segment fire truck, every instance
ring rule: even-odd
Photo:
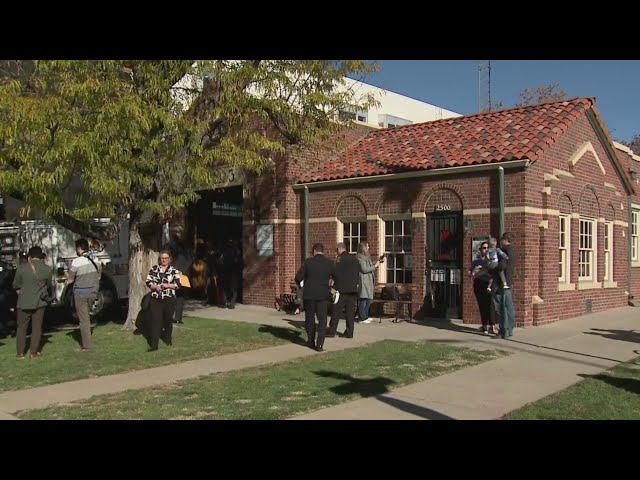
[[[2,288],[5,294],[0,296],[11,313],[15,314],[15,297],[10,290],[15,270],[23,259],[26,251],[33,246],[40,246],[46,255],[45,263],[52,268],[52,278],[49,290],[54,300],[49,308],[56,309],[63,307],[71,312],[71,292],[66,283],[69,268],[73,259],[77,256],[75,250],[75,241],[79,236],[57,224],[38,220],[27,220],[15,222],[0,222],[0,265],[4,272]],[[125,224],[117,237],[110,241],[102,242],[90,238],[90,247],[94,252],[102,265],[102,275],[97,299],[91,310],[91,315],[96,317],[106,313],[128,299],[128,230]],[[111,220],[107,218],[92,218],[91,222],[98,225],[108,225]],[[13,270],[7,275],[7,269]]]

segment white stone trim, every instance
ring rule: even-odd
[[[562,170],[558,169],[554,169],[553,172],[554,175],[558,177],[559,176],[565,176],[570,178],[574,178],[574,175],[569,172]]]
[[[623,151],[631,156],[633,160],[640,162],[640,156],[637,155],[627,146],[618,142],[614,141],[613,143],[616,148]]]
[[[601,170],[603,175],[607,175],[606,174],[604,167],[591,142],[587,141],[572,155],[568,161],[569,165],[575,166],[578,161],[588,152],[592,153],[598,164]]]
[[[618,283],[615,281],[604,281],[603,284],[603,288],[616,288],[618,287]]]
[[[547,182],[559,182],[560,180],[556,175],[547,173],[544,173],[544,181]]]
[[[560,282],[562,283],[558,283],[558,290],[559,292],[566,291],[572,291],[576,289],[576,285],[573,283],[568,283]]]
[[[558,216],[561,211],[554,209],[546,209],[528,206],[512,206],[510,207],[505,207],[505,214],[518,213],[523,213],[537,215]],[[479,208],[477,209],[465,209],[463,212],[465,216],[482,215],[496,214],[500,212],[498,208]]]
[[[311,218],[309,219],[309,223],[329,223],[338,221],[338,217],[319,217],[317,218]]]
[[[603,285],[599,282],[595,281],[578,281],[577,286],[577,290],[601,289]]]

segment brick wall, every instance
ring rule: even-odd
[[[541,324],[585,314],[588,299],[594,311],[626,305],[627,283],[627,211],[625,190],[585,114],[573,124],[547,152],[527,169],[505,171],[505,230],[516,234],[514,248],[520,257],[515,273],[513,294],[517,325]],[[310,244],[322,241],[331,256],[338,238],[338,220],[381,215],[405,215],[413,219],[413,279],[420,303],[425,291],[425,243],[427,219],[437,204],[449,204],[454,209],[461,208],[474,224],[464,234],[463,246],[462,313],[466,323],[480,323],[477,305],[466,271],[472,258],[471,241],[473,236],[498,235],[498,170],[481,172],[326,187],[312,187],[309,194],[310,214]],[[289,292],[289,284],[306,255],[303,251],[303,194],[290,188],[303,172],[312,170],[322,161],[335,156],[326,154],[326,146],[318,149],[291,149],[276,164],[277,190],[274,196],[274,177],[264,176],[259,179],[261,220],[278,222],[274,227],[275,257],[259,258],[255,253],[255,224],[245,223],[245,293],[246,302],[271,306],[276,295]],[[613,280],[617,287],[559,291],[558,282],[559,238],[558,211],[576,216],[571,219],[570,282],[578,286],[578,215],[587,215],[600,220],[615,221],[613,232]],[[379,220],[367,220],[368,239],[372,256],[380,255]],[[368,129],[358,128],[345,131],[343,146],[362,137]],[[568,161],[586,142],[591,142],[596,155],[588,151],[572,166]],[[597,280],[602,285],[604,256],[603,249],[597,248]],[[640,298],[640,267],[634,269],[634,293]],[[597,222],[596,243],[601,246],[604,240],[603,223]],[[552,177],[555,169],[572,175]],[[634,202],[640,204],[640,196],[636,195]],[[605,170],[604,175],[595,156]]]

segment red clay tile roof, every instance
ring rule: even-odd
[[[393,173],[482,164],[524,159],[536,160],[565,132],[582,113],[593,106],[594,98],[576,98],[568,100],[508,109],[374,131],[361,140],[349,146],[341,155],[302,177],[299,183],[372,176]]]

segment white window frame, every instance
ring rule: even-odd
[[[613,275],[614,235],[614,223],[610,221],[606,221],[604,224],[604,242],[603,246],[604,254],[604,276],[603,280],[606,282],[613,282]]]
[[[411,282],[394,282],[397,283],[404,283],[411,284],[415,283],[415,279],[413,277],[413,249],[414,235],[412,222],[413,222],[412,216],[402,215],[393,215],[380,217],[379,222],[379,227],[380,251],[386,254],[384,263],[382,263],[378,269],[378,281],[381,283],[389,283],[387,274],[389,262],[392,254],[396,254],[405,255],[405,266],[401,269],[395,269],[393,270],[411,271]],[[409,253],[403,250],[399,252],[391,252],[386,250],[386,237],[391,235],[387,235],[386,228],[386,221],[403,221],[403,236],[406,224],[408,223],[411,230],[412,245],[412,249]],[[409,263],[409,267],[406,267],[407,263]],[[411,259],[407,262],[407,258]],[[395,274],[393,276],[397,278]]]
[[[559,269],[561,273],[558,279],[559,283],[570,283],[570,274],[571,244],[571,216],[568,214],[560,214],[558,227],[559,231]]]
[[[586,282],[596,282],[597,278],[597,220],[589,217],[579,217],[578,240],[578,275],[579,281]],[[583,225],[591,227],[589,229],[585,228],[585,232],[583,235]],[[586,271],[581,267],[586,264]]]
[[[631,258],[632,262],[638,262],[640,253],[639,234],[640,225],[639,224],[640,211],[636,210],[632,210],[632,220],[630,228],[631,236]]]
[[[368,232],[369,230],[366,217],[354,217],[352,218],[346,217],[342,219],[338,219],[338,232],[337,238],[338,242],[345,242],[348,251],[353,254],[357,254],[357,243],[364,241],[368,241]],[[352,234],[347,237],[344,236],[344,228],[345,224],[350,224],[350,232]],[[355,238],[359,239],[356,243],[356,250],[351,250],[351,242],[350,240]],[[354,224],[358,224],[358,235],[353,235],[353,230],[352,229]],[[364,224],[366,231],[365,236],[362,236],[362,224]]]

